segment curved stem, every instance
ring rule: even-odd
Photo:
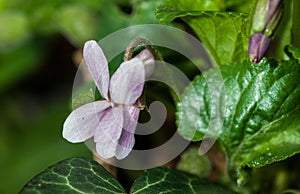
[[[127,46],[124,56],[124,61],[126,61],[131,60],[134,49],[138,46],[144,46],[148,49],[149,49],[152,54],[154,55],[156,61],[157,60],[162,60],[162,58],[159,52],[155,49],[150,41],[144,38],[138,38],[134,40]]]

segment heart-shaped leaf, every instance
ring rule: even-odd
[[[20,193],[24,194],[29,193],[101,193],[122,194],[126,193],[125,191],[116,179],[104,169],[101,165],[94,161],[82,158],[72,158],[60,162],[50,167],[40,174],[35,177],[28,183],[24,187]],[[179,194],[183,193],[192,194],[196,193],[229,194],[233,193],[233,192],[214,183],[199,178],[198,176],[190,174],[174,169],[163,167],[159,167],[147,171],[140,177],[135,182],[131,189],[130,193],[137,194],[139,193],[144,194],[150,193],[149,194],[161,192]]]
[[[203,193],[218,194],[230,194],[235,192],[226,189],[216,184],[210,182],[206,180],[201,179],[197,176],[173,169],[164,167],[159,167],[147,171],[140,177],[136,180],[131,190],[131,194],[152,194],[161,192],[165,193],[180,194],[184,193],[185,194]]]
[[[112,193],[110,194],[122,193],[122,194],[126,193],[124,189],[116,179],[100,165],[94,161],[82,158],[72,158],[60,162],[55,165],[50,167],[40,174],[33,178],[30,182],[25,185],[23,189],[20,193],[24,194],[27,193],[106,193],[104,194]]]

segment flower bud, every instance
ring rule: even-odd
[[[143,50],[136,56],[134,57],[137,58],[143,61],[144,63],[145,69],[145,73],[146,79],[149,79],[153,72],[155,67],[155,60],[153,55],[149,49],[145,49]]]
[[[279,22],[279,19],[275,19],[275,18],[279,18],[282,14],[283,7],[282,6],[281,0],[258,0],[255,9],[252,22],[251,35],[258,32],[264,32],[267,28],[271,26],[275,28]]]
[[[270,38],[269,38],[263,33],[255,33],[250,39],[249,46],[248,51],[249,49],[249,58],[252,63],[258,63],[261,59],[266,51],[270,43]]]
[[[282,16],[283,8],[281,0],[258,0],[256,6],[252,21],[251,36],[249,41],[249,45],[248,49],[250,61],[253,63],[258,63],[264,55],[270,43],[270,41],[279,22]]]

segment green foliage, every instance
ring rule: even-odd
[[[234,63],[235,62],[241,61],[247,58],[248,44],[249,36],[255,4],[257,0],[237,1],[208,1],[200,0],[196,3],[193,1],[175,0],[177,1],[165,1],[156,11],[156,16],[161,23],[168,23],[177,18],[182,19],[186,24],[190,26],[195,33],[202,42],[213,58],[218,65]],[[293,46],[299,46],[298,40],[299,28],[297,11],[292,11],[297,5],[297,1],[284,1],[284,14],[279,26],[271,43],[269,51],[266,55],[280,60],[286,57],[282,51],[285,46],[293,41]]]
[[[218,65],[226,64],[231,63],[242,60],[247,58],[248,37],[247,22],[247,15],[242,13],[220,12],[207,11],[191,10],[184,10],[184,11],[173,8],[173,7],[162,6],[157,9],[156,13],[156,17],[163,23],[168,23],[176,18],[180,18],[191,27],[204,45],[208,50],[210,54]]]
[[[28,18],[26,18],[25,14],[19,11],[2,11],[4,12],[0,12],[0,24],[1,28],[0,39],[0,51],[6,49],[11,46],[17,46],[17,45],[22,43],[29,38],[30,34],[30,28]]]
[[[193,147],[189,149],[182,154],[179,162],[177,166],[177,169],[193,174],[197,175],[197,176],[205,178],[208,177],[211,172],[211,163],[207,156],[199,154],[199,148]]]
[[[298,108],[299,94],[299,64],[297,63],[298,49],[293,47],[286,47],[287,54],[293,59],[279,64],[274,61],[265,59],[257,66],[246,62],[251,19],[256,1],[226,1],[219,7],[207,7],[203,4],[179,0],[175,2],[167,1],[155,11],[157,18],[163,23],[169,23],[178,17],[191,28],[202,42],[218,65],[223,65],[220,70],[224,80],[220,80],[219,70],[215,69],[195,78],[192,84],[188,87],[183,95],[183,101],[178,104],[177,123],[181,135],[196,142],[206,137],[218,137],[225,149],[228,161],[228,173],[241,184],[245,182],[249,174],[247,168],[261,167],[271,163],[285,159],[299,152],[299,122],[296,118],[300,117]],[[291,2],[286,2],[285,14],[267,56],[271,56],[280,61],[284,58],[283,49],[291,40],[291,29],[297,29],[297,26],[292,28],[291,11]],[[218,119],[222,126],[212,126],[211,124]],[[210,91],[215,89],[221,88],[221,91]]]
[[[136,0],[128,1],[120,0],[104,1],[92,0],[88,1],[76,0],[53,0],[41,1],[1,0],[0,9],[0,93],[25,77],[42,65],[49,50],[53,35],[60,33],[78,49],[87,39],[99,39],[117,30],[133,25],[159,22],[168,23],[180,19],[189,26],[203,43],[217,64],[221,66],[221,73],[225,82],[220,82],[216,78],[219,74],[218,70],[210,70],[202,76],[197,76],[191,85],[185,91],[182,102],[178,106],[178,118],[179,132],[185,137],[199,142],[205,135],[218,138],[226,151],[228,172],[240,184],[245,182],[249,175],[249,168],[265,167],[269,164],[285,159],[299,152],[300,133],[299,82],[300,49],[290,46],[285,48],[287,56],[281,51],[288,44],[299,47],[299,22],[298,1],[284,1],[285,7],[284,15],[267,55],[275,58],[279,61],[288,56],[291,60],[279,63],[265,59],[259,64],[255,66],[246,61],[251,15],[254,0],[239,1],[233,0]],[[21,91],[12,94],[18,98],[1,98],[2,106],[0,121],[0,164],[6,167],[1,170],[2,179],[0,193],[13,193],[32,175],[50,163],[67,157],[89,154],[85,146],[68,144],[61,137],[61,124],[68,113],[64,102],[51,104],[50,108],[37,103],[33,106],[21,97],[32,95]],[[126,193],[117,181],[95,162],[79,158],[66,160],[51,167],[33,179],[21,192],[37,193],[69,191],[87,193],[98,192]],[[217,185],[180,171],[166,168],[156,168],[147,171],[136,181],[131,190],[134,193],[156,193],[161,190],[171,193],[232,193]],[[178,168],[205,177],[209,172],[192,165],[208,164],[207,158],[199,158],[196,148],[191,152],[183,154]],[[87,87],[72,102],[73,109],[81,105],[98,99],[98,93]],[[222,127],[215,129],[209,128],[212,111],[217,111],[224,121]],[[222,87],[219,100],[213,101],[210,96],[211,92],[207,83]],[[185,65],[180,65],[188,70],[190,78],[195,73]],[[151,92],[146,95],[158,97],[162,92]],[[299,190],[288,190],[283,193],[299,193]],[[218,110],[212,110],[216,102],[220,103]],[[155,7],[162,4],[158,9],[155,17]],[[176,61],[177,55],[168,57]],[[36,112],[32,107],[38,109],[38,117]],[[32,119],[32,115],[39,118]]]
[[[64,159],[76,156],[91,157],[91,153],[85,144],[71,144],[64,140],[61,135],[62,129],[62,123],[69,112],[68,104],[69,100],[66,96],[62,98],[62,94],[54,93],[47,93],[55,96],[48,105],[37,102],[40,98],[33,94],[25,94],[21,91],[15,91],[14,95],[8,95],[2,96],[0,105],[2,108],[0,114],[0,163],[1,169],[0,180],[0,193],[17,193],[28,180],[51,164]],[[32,98],[25,100],[23,95],[34,96]]]
[[[286,54],[291,58],[295,59],[299,62],[297,63],[300,64],[300,48],[297,48],[290,45],[289,45],[285,47]]]
[[[161,0],[149,1],[141,1],[137,0],[132,2],[113,0],[115,1],[79,1],[81,0],[73,1],[32,1],[24,2],[22,8],[18,7],[20,2],[17,0],[2,0],[0,9],[6,10],[0,13],[0,22],[1,26],[6,26],[0,37],[0,45],[6,43],[12,44],[14,41],[21,40],[28,36],[29,32],[50,34],[53,33],[61,32],[76,46],[81,47],[84,42],[89,39],[98,39],[108,34],[125,27],[132,25],[147,23],[157,23],[154,12],[155,7],[161,2]],[[124,13],[121,9],[126,6],[128,9],[132,9],[131,13]]]
[[[43,49],[38,45],[35,45],[25,44],[13,50],[6,51],[2,53],[0,51],[0,92],[13,84],[18,81],[27,74],[39,66],[42,59],[43,59],[44,53],[42,53]]]
[[[90,89],[87,89],[79,93],[78,96],[75,97],[72,101],[72,108],[73,110],[85,104],[95,101],[95,90],[94,92],[92,88],[88,88]]]
[[[211,1],[204,0],[184,0],[186,1],[180,0],[176,1],[176,3],[174,3],[174,0],[166,0],[165,2],[164,0],[164,5],[183,11],[190,10],[216,11],[220,11],[225,9],[225,1],[223,0],[209,0]]]
[[[288,58],[283,51],[286,45],[292,44],[295,46],[299,47],[300,45],[297,45],[295,40],[296,39],[292,40],[292,28],[294,28],[294,23],[292,19],[292,15],[293,11],[292,12],[293,7],[292,2],[294,1],[284,1],[284,6],[283,17],[282,17],[278,27],[277,27],[276,31],[272,40],[266,56],[274,58],[279,61],[283,59],[288,59]],[[298,36],[299,35],[295,36],[298,37]],[[298,33],[300,32],[299,30]]]
[[[46,53],[46,50],[35,49],[36,45],[41,42],[45,42],[54,35],[59,33],[65,36],[66,39],[76,47],[81,48],[86,40],[93,39],[98,40],[111,33],[123,28],[133,25],[149,23],[158,23],[154,13],[155,8],[162,0],[148,1],[121,1],[117,0],[111,1],[96,1],[98,0],[84,1],[79,0],[71,1],[48,0],[46,1],[29,1],[23,2],[19,0],[1,0],[0,7],[0,24],[1,28],[0,39],[0,71],[4,81],[0,81],[0,93],[3,88],[10,86],[12,79],[17,81],[27,75],[35,69],[37,64],[35,60],[30,56],[35,55],[38,60],[42,51]],[[11,53],[19,52],[24,46],[30,51],[25,50],[18,56],[6,54]],[[125,7],[131,9],[130,13],[121,10]],[[20,60],[23,58],[25,65],[15,62]],[[15,74],[10,69],[16,69],[21,74]],[[4,60],[2,64],[2,55],[5,55]],[[13,63],[13,68],[7,64]],[[29,55],[28,59],[22,55]],[[44,48],[50,45],[43,45]]]
[[[96,14],[92,13],[91,13],[85,8],[78,6],[70,5],[72,6],[67,6],[63,7],[57,12],[56,17],[56,21],[58,21],[59,28],[62,33],[75,45],[81,45],[86,41],[91,39],[95,39],[97,32],[98,23],[96,19]],[[75,16],[79,16],[81,17],[77,17]],[[74,17],[76,18],[74,21]]]
[[[28,183],[24,187],[20,193],[24,194],[27,193],[55,193],[59,192],[70,193],[126,193],[122,187],[115,178],[106,171],[101,165],[94,161],[82,158],[72,158],[60,162],[50,167],[35,177]],[[163,167],[159,167],[146,171],[142,176],[137,179],[131,189],[130,193],[134,194],[143,193],[141,194],[151,193],[155,193],[163,191],[173,193],[213,193],[217,194],[219,193],[228,194],[232,192],[220,186],[201,179],[199,177],[180,171]]]
[[[225,6],[227,10],[236,12],[249,13],[250,13],[252,9],[251,9],[254,3],[255,5],[256,1],[257,0],[245,0],[241,1],[235,0],[226,0],[225,2]]]
[[[283,194],[300,194],[300,190],[288,190],[283,192],[281,193]]]
[[[202,193],[206,193],[219,194],[221,193],[226,194],[233,193],[233,192],[222,187],[216,184],[210,183],[209,181],[200,179],[199,177],[173,169],[168,168],[164,167],[159,167],[147,171],[140,177],[136,180],[131,190],[131,194],[150,194],[157,193],[163,191],[167,193],[177,194],[181,194],[183,193],[187,194]]]
[[[40,174],[31,180],[23,189],[20,193],[86,193],[109,193],[113,194],[118,193],[126,193],[122,187],[112,175],[110,174],[100,165],[97,162],[81,158],[71,158],[58,163],[55,165],[50,167]]]
[[[218,75],[218,69],[210,70],[202,76],[197,76],[184,93],[182,102],[178,106],[177,122],[180,128],[178,130],[184,137],[197,141],[202,139],[205,134],[218,138],[225,148],[228,160],[228,170],[234,178],[237,178],[239,183],[243,183],[249,173],[242,171],[245,167],[261,167],[271,163],[285,159],[295,154],[300,152],[300,148],[299,144],[300,140],[300,108],[299,104],[300,96],[300,65],[294,60],[285,61],[278,65],[275,61],[268,61],[265,59],[256,66],[247,61],[241,62],[226,66],[221,66],[220,70],[223,77],[223,84],[217,81],[211,82],[212,86],[223,85],[220,95],[220,100],[217,108],[220,116],[224,119],[223,124],[220,128],[213,130],[209,124],[211,117],[211,107],[215,107],[211,98],[210,93],[213,87],[209,88],[205,79],[210,80],[214,80],[214,76]]]

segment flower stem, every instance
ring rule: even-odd
[[[114,162],[114,158],[109,159],[105,159],[101,158],[94,154],[93,157],[94,161],[98,162],[101,166],[102,166],[112,175],[116,178],[117,178],[117,168],[113,165],[110,164],[113,162]]]
[[[156,61],[157,60],[162,60],[162,58],[159,52],[155,49],[150,41],[144,38],[136,38],[138,39],[134,39],[127,47],[124,56],[124,61],[127,61],[131,59],[135,48],[138,46],[144,46],[148,49],[149,49],[152,54],[154,55]]]

